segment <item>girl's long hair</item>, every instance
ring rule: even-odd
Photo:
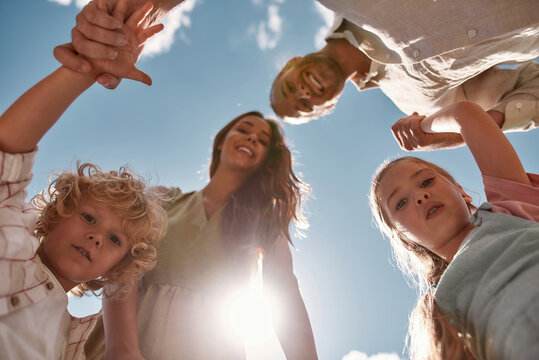
[[[265,120],[269,124],[271,131],[271,138],[265,161],[255,173],[234,193],[222,212],[223,234],[226,249],[234,256],[242,260],[248,260],[243,256],[249,254],[253,250],[259,247],[269,251],[280,236],[291,242],[289,227],[293,220],[297,230],[307,228],[307,222],[302,213],[302,199],[309,191],[308,185],[300,180],[293,170],[292,165],[292,155],[284,140],[281,126],[276,120],[264,118],[260,112],[252,111],[238,116],[221,129],[215,137],[213,145],[212,158],[210,165],[210,178],[214,175],[219,165],[221,152],[218,148],[223,142],[228,132],[243,118],[247,116],[255,116]]]
[[[456,330],[447,320],[440,311],[434,300],[433,290],[449,264],[444,259],[426,248],[410,240],[393,225],[383,210],[379,190],[379,186],[390,169],[400,162],[407,161],[421,163],[432,169],[457,186],[455,179],[444,169],[430,162],[414,157],[402,157],[389,162],[385,162],[376,170],[372,181],[369,199],[372,213],[380,230],[390,239],[394,258],[399,268],[410,282],[419,288],[419,296],[417,304],[411,313],[407,339],[411,359],[465,359],[471,356],[460,336]]]

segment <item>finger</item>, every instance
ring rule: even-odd
[[[120,21],[108,14],[106,4],[101,4],[102,1],[98,1],[98,3],[90,2],[77,16],[77,23],[83,19],[92,25],[100,27],[111,30],[116,30],[121,28],[123,21]]]
[[[417,139],[414,135],[412,130],[412,126],[414,122],[414,118],[407,118],[405,122],[402,123],[402,127],[401,130],[402,136],[405,146],[406,150],[412,150],[416,148],[417,148],[418,144]]]
[[[400,147],[404,149],[404,143],[403,143],[401,135],[399,131],[400,127],[399,126],[399,122],[398,122],[394,124],[391,129],[393,135]]]
[[[89,72],[92,68],[89,62],[82,57],[77,55],[71,43],[67,43],[55,47],[53,52],[55,57],[61,64],[70,69],[77,72],[85,73]]]
[[[125,15],[129,4],[129,0],[118,0],[112,12],[112,16],[116,19],[121,21],[123,24]]]
[[[151,86],[152,82],[152,80],[149,75],[135,68],[135,69],[126,76],[126,78],[141,82],[149,86]]]
[[[135,10],[135,11],[129,18],[126,22],[126,26],[127,26],[134,31],[145,18],[153,8],[153,4],[151,2],[147,2],[142,6]]]
[[[158,24],[143,30],[137,34],[137,40],[140,45],[144,44],[147,40],[164,29],[164,27],[162,24]]]
[[[103,11],[107,12],[107,7],[106,0],[97,0],[97,5],[98,9],[102,10]]]
[[[124,46],[127,42],[127,37],[122,33],[118,31],[114,30],[109,30],[105,28],[95,25],[91,23],[83,16],[79,14],[76,19],[76,26],[77,30],[83,34],[87,39],[107,45],[116,46]]]
[[[121,81],[122,80],[110,74],[106,73],[103,74],[100,74],[96,79],[97,82],[103,86],[108,89],[114,89],[118,86]]]
[[[89,58],[96,59],[107,59],[111,60],[116,58],[118,54],[118,50],[116,48],[96,42],[88,40],[86,37],[75,28],[73,28],[72,33],[72,43],[75,50],[80,54]]]

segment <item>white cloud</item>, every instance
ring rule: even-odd
[[[197,0],[186,0],[181,5],[177,6],[172,10],[163,18],[161,20],[164,26],[164,30],[163,30],[148,41],[145,45],[143,55],[151,57],[163,53],[168,52],[173,44],[175,35],[178,29],[182,27],[189,27],[191,23],[190,13],[194,8]]]
[[[324,25],[320,27],[315,36],[314,42],[317,49],[320,49],[325,46],[325,37],[329,31],[333,22],[334,13],[330,10],[325,7],[317,1],[314,1],[315,8],[318,13],[322,18],[324,22]]]
[[[47,0],[50,2],[54,2],[65,6],[70,5],[71,1],[72,0]]]
[[[77,7],[82,8],[92,0],[76,0],[75,2]]]
[[[48,0],[49,2],[53,2],[57,3],[61,5],[67,6],[71,4],[73,2],[70,0]],[[80,8],[84,7],[87,3],[91,1],[92,0],[74,0],[75,5]]]
[[[341,359],[344,360],[400,360],[400,359],[398,355],[394,353],[380,353],[370,356],[370,357],[366,354],[362,352],[358,351],[352,351],[346,355]]]
[[[282,19],[279,14],[279,7],[273,4],[268,6],[268,17],[267,21],[261,21],[258,26],[257,39],[258,46],[261,50],[272,49],[276,46],[281,36]]]

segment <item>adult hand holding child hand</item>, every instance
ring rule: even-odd
[[[462,137],[456,133],[428,133],[422,130],[420,124],[426,117],[415,112],[413,114],[398,120],[391,128],[392,133],[402,150],[412,151],[439,150],[437,149],[456,147],[462,145],[463,143]]]
[[[84,48],[77,48],[76,42],[61,45],[55,48],[54,53],[56,58],[65,66],[75,71],[84,72],[92,71],[92,75],[96,77],[96,81],[109,88],[115,88],[119,82],[118,78],[127,78],[151,85],[151,78],[146,74],[135,67],[135,63],[144,45],[145,41],[163,29],[163,25],[159,24],[145,28],[142,24],[153,7],[152,3],[148,2],[136,9],[130,17],[124,22],[125,15],[129,5],[129,0],[119,0],[111,11],[109,16],[105,0],[98,0],[88,4],[77,17],[77,25],[86,23],[86,18],[90,18],[93,22],[115,30],[109,30],[101,29],[92,35],[103,42],[116,45],[114,48],[109,46],[92,42],[87,42],[88,46]],[[73,38],[85,36],[75,27],[72,32]],[[74,56],[74,51],[84,51],[85,56],[83,60],[78,56]],[[107,59],[98,59],[103,56]],[[85,28],[84,24],[80,27]]]

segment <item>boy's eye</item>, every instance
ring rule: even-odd
[[[399,200],[396,205],[395,208],[398,210],[402,208],[402,207],[406,205],[407,201],[408,200],[404,198],[404,199]]]
[[[83,217],[85,221],[91,224],[94,224],[95,223],[95,219],[93,218],[94,217],[88,214],[82,213],[82,217]]]
[[[117,246],[120,246],[120,242],[121,244],[119,237],[113,234],[112,234],[108,236],[110,237],[109,238],[112,243]]]
[[[422,182],[421,187],[426,187],[430,185],[434,180],[433,176],[432,178],[429,178]]]

